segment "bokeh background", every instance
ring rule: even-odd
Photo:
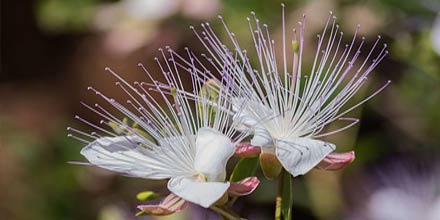
[[[197,26],[204,21],[210,21],[222,38],[227,38],[216,16],[221,13],[242,44],[251,50],[251,43],[246,18],[252,10],[270,27],[273,35],[280,37],[280,1],[246,0],[36,0],[1,1],[0,145],[0,219],[68,220],[81,219],[113,220],[134,219],[147,219],[151,217],[135,217],[137,201],[135,197],[137,192],[151,189],[166,195],[165,182],[134,179],[119,176],[96,168],[71,165],[67,161],[84,161],[79,152],[83,144],[67,137],[66,126],[82,127],[73,117],[77,114],[90,118],[97,117],[83,108],[78,102],[94,103],[96,97],[85,90],[90,85],[116,96],[123,96],[114,85],[114,79],[103,70],[107,65],[130,81],[147,79],[137,63],[141,62],[154,69],[154,57],[159,55],[157,48],[168,45],[181,52],[186,45],[196,52],[203,52],[202,47],[188,27],[191,23]],[[356,24],[361,24],[360,33],[367,37],[367,43],[371,44],[379,33],[388,44],[390,54],[377,68],[367,88],[361,92],[366,94],[390,78],[394,82],[384,92],[350,115],[362,118],[360,125],[326,139],[338,145],[338,151],[355,150],[357,157],[354,163],[343,171],[331,172],[315,170],[303,177],[294,179],[294,219],[345,219],[349,220],[416,219],[429,219],[428,214],[440,220],[440,194],[440,127],[440,0],[311,0],[285,0],[288,26],[294,26],[304,12],[307,16],[307,36],[306,67],[311,65],[316,37],[331,9],[336,15],[339,23],[347,36],[352,36]],[[277,183],[264,181],[253,195],[239,199],[236,209],[248,219],[271,219]],[[182,213],[156,219],[208,219],[210,214],[194,206]],[[399,212],[403,218],[394,218]]]

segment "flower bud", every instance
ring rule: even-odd
[[[355,158],[355,154],[354,150],[349,152],[341,153],[331,153],[326,156],[316,167],[316,168],[326,170],[332,171],[339,170],[346,167],[347,166],[353,162]]]
[[[141,201],[147,201],[152,200],[158,198],[158,194],[154,193],[156,192],[150,191],[143,191],[145,192],[141,192],[136,195],[136,198]]]
[[[261,150],[261,148],[256,146],[251,145],[249,142],[243,142],[236,145],[236,149],[234,155],[243,158],[247,158],[256,157],[260,154]]]

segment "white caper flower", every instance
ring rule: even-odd
[[[102,118],[100,125],[86,120],[78,116],[75,117],[93,128],[94,132],[88,133],[72,128],[67,128],[75,133],[72,137],[87,144],[80,152],[93,165],[129,176],[150,179],[169,179],[168,188],[173,194],[182,199],[206,207],[211,206],[227,192],[230,186],[230,182],[225,182],[226,174],[225,167],[228,160],[234,153],[236,143],[240,142],[245,134],[236,131],[230,124],[231,120],[229,114],[232,109],[228,92],[222,90],[229,88],[223,87],[219,90],[214,99],[208,99],[206,93],[200,92],[205,82],[192,73],[192,83],[194,91],[192,98],[186,97],[180,76],[180,72],[192,70],[179,68],[174,61],[173,54],[169,48],[167,52],[160,50],[165,62],[161,62],[157,59],[160,68],[167,83],[161,83],[155,80],[149,72],[140,64],[150,78],[153,83],[139,83],[129,84],[111,69],[105,69],[119,80],[116,84],[127,96],[126,105],[107,96],[91,87],[89,89],[108,103],[111,107],[129,120],[122,120],[108,108],[96,103],[94,107],[81,103]],[[253,187],[247,187],[248,191],[253,190],[258,184],[258,180],[253,180]],[[160,212],[155,210],[159,213],[168,213],[181,209],[179,207]],[[159,95],[159,99],[152,96],[151,91]],[[134,122],[135,126],[129,126],[128,121]],[[213,109],[212,104],[220,107]],[[241,190],[242,195],[248,193]]]
[[[366,83],[369,76],[386,55],[386,44],[379,46],[380,36],[361,58],[360,54],[365,46],[365,38],[357,42],[356,40],[360,26],[357,27],[353,37],[348,44],[343,44],[343,34],[336,23],[336,18],[331,12],[323,30],[318,36],[318,43],[312,69],[306,72],[303,67],[303,59],[306,19],[304,15],[299,25],[299,30],[293,29],[293,34],[289,40],[286,33],[284,9],[282,4],[282,46],[278,47],[270,35],[268,26],[264,24],[252,13],[253,18],[248,18],[249,26],[255,48],[254,58],[248,50],[241,48],[234,34],[228,28],[222,17],[219,17],[232,43],[232,50],[217,37],[212,27],[207,23],[202,24],[202,31],[198,32],[193,28],[196,35],[204,45],[208,53],[202,55],[222,77],[217,77],[206,69],[201,61],[200,74],[213,79],[216,83],[221,84],[226,81],[233,84],[232,89],[228,90],[233,98],[234,116],[237,129],[249,132],[253,134],[251,145],[261,147],[260,162],[263,154],[265,159],[273,163],[274,159],[270,155],[277,158],[283,167],[294,176],[304,174],[317,165],[336,148],[334,144],[320,140],[320,138],[342,131],[356,124],[360,120],[343,116],[372,98],[389,85],[389,81],[363,100],[351,106],[346,105]],[[324,132],[324,127],[337,120],[349,122],[347,126],[331,131]],[[340,167],[353,161],[354,153],[343,155],[344,161],[338,161],[338,165],[331,168]],[[282,60],[276,59],[276,51],[279,47],[282,51]],[[331,158],[343,158],[334,154]],[[189,63],[182,61],[182,66]],[[199,60],[194,55],[193,60]],[[280,169],[274,170],[279,173]],[[249,60],[258,61],[254,63]],[[290,65],[288,59],[292,61]]]

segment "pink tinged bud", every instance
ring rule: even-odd
[[[143,214],[161,216],[173,214],[173,213],[178,212],[184,209],[188,206],[188,202],[179,197],[174,194],[169,194],[160,204],[154,205],[140,205],[136,207],[141,210]]]
[[[228,193],[233,196],[242,196],[251,194],[258,186],[260,182],[257,177],[248,177],[238,182],[230,183],[230,186],[228,190]]]
[[[331,153],[326,156],[316,167],[317,168],[325,170],[333,171],[341,169],[345,167],[353,162],[355,158],[355,154],[354,150],[349,152],[341,153]]]
[[[239,157],[246,158],[255,157],[259,155],[261,151],[261,148],[256,146],[251,145],[249,142],[243,142],[236,145],[235,153],[234,155]]]

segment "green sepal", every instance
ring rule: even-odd
[[[239,160],[239,161],[234,168],[234,169],[230,177],[230,182],[236,182],[248,177],[255,175],[256,171],[258,167],[258,161],[259,161],[258,157],[255,157],[251,158],[243,158]]]
[[[220,87],[215,81],[210,79],[211,80],[207,80],[201,88],[198,94],[198,95],[201,99],[202,100],[210,101],[213,103],[217,103],[218,101],[218,93],[220,89]],[[212,121],[215,119],[216,109],[216,108],[211,105],[207,104],[204,103],[206,102],[201,101],[197,101],[196,105],[199,113],[199,117],[203,118],[205,112],[209,115],[212,117],[208,119]]]
[[[117,123],[113,121],[109,121],[111,122],[108,122],[108,124],[116,134],[120,135],[124,133],[127,130],[121,126]]]
[[[136,196],[137,199],[141,201],[147,201],[155,199],[159,197],[155,192],[151,191],[145,191],[138,193]]]
[[[121,135],[129,135],[133,133],[133,132],[125,127],[124,127],[113,121],[110,121],[108,124],[113,130],[116,134]],[[130,127],[137,133],[152,142],[156,144],[157,144],[156,140],[149,134],[142,129],[139,125],[138,123],[134,122]],[[128,118],[123,118],[122,123],[125,125],[129,126],[129,122]]]
[[[283,180],[282,189],[282,196],[281,213],[284,220],[291,220],[291,214],[293,202],[292,188],[292,184],[291,179],[292,181],[291,175],[283,169],[282,182]]]
[[[109,121],[108,124],[111,127],[115,133],[119,135],[124,134],[128,131],[127,130],[125,127],[121,126],[117,123],[113,121]],[[126,117],[122,119],[122,123],[125,125],[126,125],[130,124],[128,122],[128,117],[127,119]]]
[[[279,176],[282,171],[283,168],[281,164],[277,158],[275,154],[269,153],[260,153],[259,158],[260,166],[262,170],[265,177],[269,180],[275,180]]]
[[[154,143],[157,143],[153,137],[149,134],[143,130],[139,128],[133,128],[136,132],[144,137],[150,141]]]

